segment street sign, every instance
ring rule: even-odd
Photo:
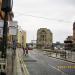
[[[9,21],[8,23],[9,31],[9,35],[17,35],[18,25],[17,26],[17,21]]]
[[[17,25],[17,21],[8,21],[8,27],[17,27],[18,23]]]
[[[18,24],[17,26],[17,21],[8,21],[9,34],[10,35],[16,35],[17,34]],[[2,20],[0,20],[0,37],[4,36],[3,35],[3,31],[4,21]]]
[[[9,35],[16,35],[17,33],[17,28],[13,27],[9,27]]]

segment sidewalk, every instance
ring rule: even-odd
[[[16,49],[16,57],[17,59],[16,60],[17,60],[17,66],[18,67],[17,70],[18,72],[21,72],[16,75],[29,75],[29,73],[26,66],[23,60],[23,50],[21,48],[18,48]],[[22,73],[20,74],[20,73]],[[19,69],[20,68],[20,69]],[[18,70],[19,70],[19,71]]]
[[[13,75],[13,64],[12,61],[13,63],[12,58],[12,49],[7,49],[7,75]]]
[[[12,50],[11,48],[7,50],[7,75],[22,75],[21,68],[19,60],[18,53],[16,51],[16,57],[13,53],[13,48]]]
[[[19,54],[18,55],[18,50],[16,48],[16,70],[17,74],[15,75],[24,75],[22,73],[20,61]]]

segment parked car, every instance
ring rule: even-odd
[[[28,50],[32,50],[34,48],[28,47]]]

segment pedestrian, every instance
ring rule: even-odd
[[[12,46],[13,50],[14,55],[16,55],[16,42],[17,41],[13,40],[13,46],[12,44],[13,48]]]
[[[26,48],[26,55],[28,55],[28,48]]]
[[[23,56],[25,53],[25,48],[23,46]]]

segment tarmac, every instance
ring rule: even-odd
[[[17,63],[13,65],[15,66],[14,69],[16,69],[16,74],[14,70],[14,75],[29,75],[29,73],[25,64],[23,60],[23,54],[21,53],[23,53],[21,48],[17,48],[16,51],[16,61],[15,62]]]
[[[13,75],[30,75],[25,64],[23,60],[24,56],[23,58],[23,50],[21,48],[17,48],[16,51],[16,56],[14,60],[14,69],[13,73],[14,71]],[[65,59],[66,58],[61,58],[58,54],[57,56],[54,54],[50,55],[49,53],[47,54],[47,52],[45,52],[41,51],[44,53],[48,55],[50,57],[62,60],[70,62],[75,63],[75,52],[73,52],[71,57],[66,56],[68,57]]]

